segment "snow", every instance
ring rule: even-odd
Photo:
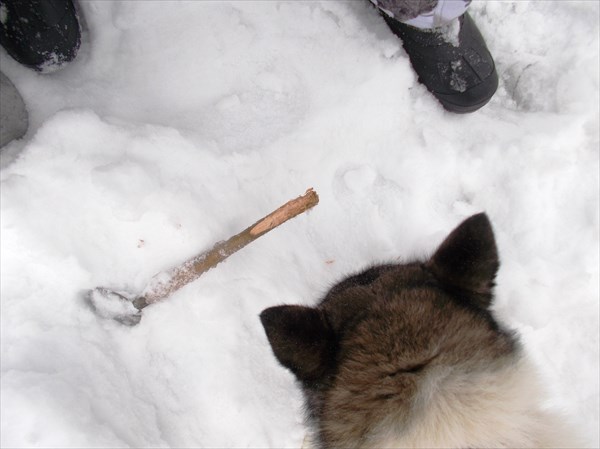
[[[502,82],[490,104],[475,114],[459,116],[445,112],[418,82],[401,45],[368,2],[257,2],[85,1],[79,5],[85,19],[83,45],[77,60],[60,71],[41,75],[17,65],[2,49],[0,59],[2,70],[20,90],[31,113],[29,134],[3,150],[1,167],[1,447],[299,447],[304,436],[301,398],[291,374],[276,364],[257,316],[265,307],[285,303],[313,304],[338,279],[371,263],[428,255],[454,226],[471,214],[486,210],[494,225],[502,260],[495,309],[500,320],[519,330],[549,389],[552,407],[571,415],[592,448],[599,446],[599,63],[598,2],[568,1],[473,2],[471,11],[495,57]],[[166,300],[145,308],[141,322],[132,328],[95,315],[82,293],[97,286],[140,293],[150,279],[236,233],[311,186],[319,193],[321,204],[256,241]]]

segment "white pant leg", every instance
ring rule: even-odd
[[[448,24],[454,19],[461,16],[466,10],[471,1],[472,0],[438,0],[436,7],[431,11],[420,15],[412,19],[407,20],[402,22],[415,27],[429,29],[439,27]]]

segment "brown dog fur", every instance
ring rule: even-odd
[[[494,280],[499,266],[498,255],[491,225],[485,213],[468,218],[450,234],[428,261],[403,264],[380,265],[348,278],[333,287],[316,307],[292,306],[271,307],[262,312],[261,319],[276,359],[295,374],[305,394],[308,419],[312,429],[312,445],[322,448],[345,447],[532,447],[569,445],[555,420],[540,409],[537,392],[534,372],[524,359],[517,336],[497,323],[489,309],[492,303]]]

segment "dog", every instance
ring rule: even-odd
[[[499,258],[492,226],[486,214],[481,213],[467,219],[448,235],[429,260],[373,266],[342,281],[333,287],[315,307],[285,305],[267,308],[259,316],[276,359],[294,374],[304,394],[311,446],[317,448],[386,448],[421,447],[468,448],[575,447],[579,444],[563,419],[544,409],[544,395],[534,368],[527,358],[516,334],[498,322],[491,311],[496,274],[499,268]]]

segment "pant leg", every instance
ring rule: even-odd
[[[27,132],[28,124],[28,116],[23,99],[11,81],[0,71],[0,149],[11,141],[22,137]]]
[[[449,23],[454,19],[464,14],[471,0],[371,0],[381,11],[399,21],[419,28],[423,28],[427,29],[439,27]]]

